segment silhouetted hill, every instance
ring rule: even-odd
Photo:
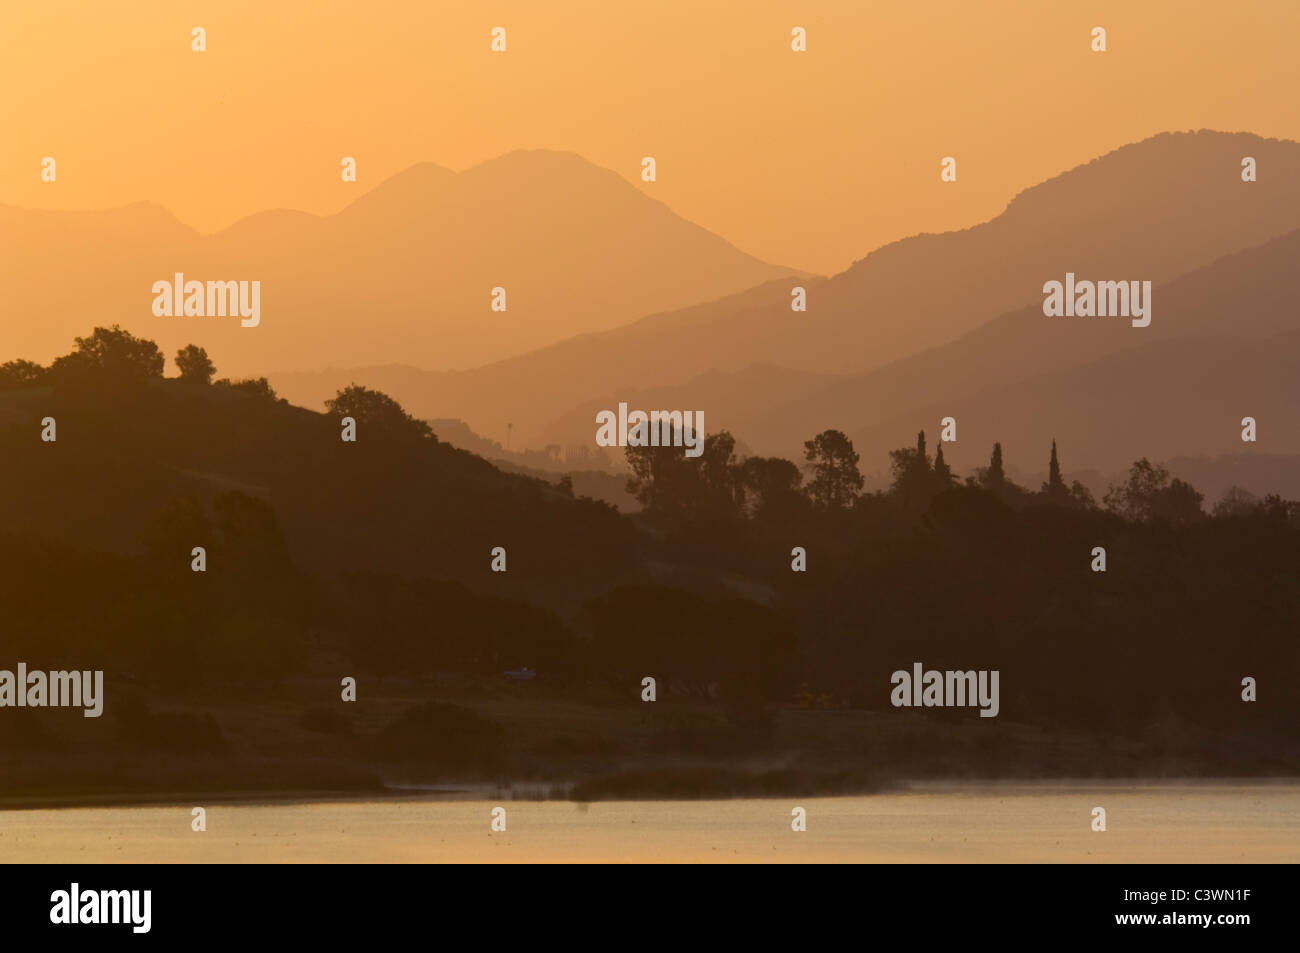
[[[935,435],[942,417],[953,416],[959,421],[958,442],[945,448],[948,463],[965,471],[985,464],[993,441],[1002,441],[1008,465],[1035,471],[1046,465],[1045,449],[1057,438],[1071,463],[1115,473],[1139,456],[1216,455],[1256,447],[1240,443],[1240,419],[1252,415],[1262,424],[1258,452],[1300,453],[1300,431],[1286,423],[1300,400],[1300,381],[1288,365],[1300,319],[1292,294],[1294,263],[1300,256],[1300,230],[1200,268],[1153,290],[1155,316],[1149,328],[1133,328],[1127,320],[1046,318],[1038,305],[1005,315],[947,345],[905,358],[865,375],[836,378],[759,365],[733,373],[709,372],[684,384],[617,393],[581,405],[544,432],[548,441],[564,444],[590,435],[595,411],[627,398],[631,407],[664,408],[705,407],[707,430],[729,429],[762,453],[798,458],[804,440],[828,426],[848,432],[865,461],[881,459],[886,451],[909,444],[921,428]],[[1254,491],[1294,493],[1291,483],[1254,484]]]
[[[906,444],[919,428],[935,430],[942,416],[956,416],[960,424],[958,445],[949,448],[954,465],[983,464],[993,440],[1001,440],[1009,459],[1032,469],[1041,466],[1044,449],[1055,436],[1077,461],[1102,469],[1120,469],[1142,452],[1160,457],[1241,451],[1240,421],[1245,415],[1273,421],[1258,446],[1262,452],[1300,453],[1300,431],[1281,423],[1300,402],[1300,382],[1279,356],[1290,353],[1300,321],[1291,288],[1300,239],[1297,231],[1259,247],[1235,254],[1153,289],[1154,316],[1150,327],[1134,328],[1125,320],[1047,318],[1037,305],[1009,314],[950,344],[908,358],[856,379],[837,382],[816,395],[759,415],[736,420],[735,428],[759,446],[788,452],[816,426],[842,426],[866,453]]]
[[[990,446],[1000,440],[1005,454],[1028,466],[1035,460],[1043,466],[1053,438],[1059,443],[1067,471],[1073,463],[1114,470],[1143,455],[1158,461],[1192,453],[1216,455],[1255,449],[1274,454],[1300,453],[1300,433],[1291,425],[1299,397],[1294,370],[1300,358],[1299,330],[1258,341],[1225,336],[1171,340],[1120,352],[1079,367],[1065,369],[964,398],[933,401],[851,434],[856,445],[867,449],[908,444],[907,436],[922,427],[937,434],[941,417],[953,414],[959,422],[959,442],[944,446],[950,464],[965,471],[987,464]],[[1241,442],[1241,420],[1252,415],[1259,424],[1259,444]],[[1257,492],[1282,493],[1285,485],[1257,487]]]
[[[1276,493],[1288,499],[1300,499],[1300,456],[1282,456],[1261,451],[1245,452],[1239,450],[1212,458],[1203,456],[1171,458],[1165,463],[1172,474],[1194,485],[1204,493],[1208,507],[1219,501],[1228,490],[1235,486],[1260,497],[1270,493]]]
[[[316,369],[342,363],[413,361],[426,368],[457,368],[497,360],[579,333],[615,327],[652,312],[716,298],[788,272],[750,257],[645,195],[620,176],[567,152],[516,151],[457,174],[429,164],[417,165],[368,191],[337,215],[322,217],[282,209],[256,214],[214,235],[199,235],[158,207],[144,203],[102,212],[46,212],[0,206],[0,292],[13,312],[33,319],[0,328],[0,353],[48,360],[91,320],[117,324],[160,343],[166,353],[194,340],[207,348],[221,367],[242,375],[274,369]],[[154,317],[151,286],[178,271],[195,280],[261,280],[263,318],[258,328],[240,328],[236,319]],[[507,311],[490,311],[491,288],[505,287]]]
[[[191,496],[203,503],[233,490],[269,504],[294,564],[325,575],[364,571],[442,578],[501,595],[530,597],[554,606],[587,593],[596,567],[604,574],[634,564],[633,530],[607,505],[568,496],[547,482],[504,473],[478,457],[440,442],[409,447],[361,426],[356,444],[341,441],[338,419],[233,389],[168,379],[129,384],[81,384],[0,392],[0,450],[9,463],[0,470],[0,529],[65,544],[135,555],[155,532],[166,529],[168,508]],[[191,547],[205,542],[179,531],[171,558],[179,568],[188,568]],[[507,550],[507,573],[490,572],[491,550],[499,545]],[[57,442],[41,442],[41,419],[48,416],[57,420]]]
[[[1071,272],[1096,279],[1142,279],[1160,285],[1217,259],[1293,231],[1300,220],[1300,144],[1241,133],[1165,133],[1114,151],[1019,194],[996,219],[963,231],[909,238],[878,249],[833,279],[779,280],[709,303],[644,319],[613,331],[587,335],[465,373],[413,375],[392,381],[376,369],[363,381],[390,392],[421,416],[459,416],[481,433],[503,435],[508,421],[524,445],[541,442],[550,424],[579,405],[624,391],[683,385],[706,371],[736,372],[756,364],[773,364],[809,373],[860,374],[951,341],[1010,311],[1041,306],[1043,283]],[[346,373],[318,378],[275,376],[278,385],[302,403],[316,404]],[[1247,154],[1259,160],[1259,182],[1242,183],[1240,161]],[[792,285],[807,287],[808,313],[790,311]],[[733,394],[732,402],[762,404],[764,384]],[[1168,323],[1169,307],[1158,299],[1155,324]]]
[[[705,432],[713,432],[731,422],[742,421],[762,434],[761,422],[766,415],[810,394],[824,391],[836,377],[768,365],[750,367],[734,372],[710,370],[682,384],[640,390],[630,388],[584,403],[552,424],[541,436],[549,442],[565,445],[579,439],[590,439],[594,429],[595,414],[601,410],[614,408],[623,400],[633,409],[667,409],[708,408],[705,418]],[[747,437],[749,433],[736,430],[737,436]]]
[[[0,794],[40,797],[188,791],[322,791],[436,780],[545,778],[644,795],[644,775],[684,767],[705,790],[764,791],[756,763],[789,765],[789,782],[821,793],[875,783],[862,771],[864,744],[890,752],[887,776],[1294,774],[1298,698],[1282,691],[1257,706],[1240,701],[1241,677],[1295,670],[1298,647],[1291,633],[1300,597],[1300,503],[1249,500],[1207,519],[1195,490],[1140,464],[1108,512],[1072,492],[1027,493],[1000,482],[953,488],[929,467],[909,465],[889,493],[829,495],[828,486],[850,487],[852,462],[803,487],[788,461],[739,459],[743,446],[715,433],[697,462],[668,450],[629,457],[641,513],[629,516],[538,479],[512,475],[444,442],[384,395],[348,387],[323,415],[278,400],[261,381],[242,382],[163,379],[156,345],[99,327],[49,369],[6,365],[0,384],[0,602],[6,609],[6,650],[35,669],[104,669],[106,719],[0,719]],[[1259,341],[1172,336],[1098,360],[1207,368],[1237,361],[1295,366],[1300,330]],[[997,719],[985,719],[966,706],[896,710],[890,674],[920,661],[937,668],[1001,672]],[[1089,571],[1089,553],[1101,543],[1112,555],[1107,573]],[[341,676],[357,677],[358,703],[340,705]],[[639,693],[647,672],[657,679],[659,700],[646,707]],[[357,442],[340,440],[342,419],[356,419]],[[507,572],[490,571],[494,547],[505,549]],[[1156,389],[1107,398],[1159,400]],[[824,434],[822,463],[836,450],[834,435]],[[792,572],[795,543],[808,563]],[[524,665],[536,678],[507,678]]]

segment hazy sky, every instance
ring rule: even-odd
[[[329,214],[387,177],[421,160],[459,170],[516,148],[568,149],[626,176],[685,216],[766,260],[830,274],[883,243],[912,233],[964,227],[995,215],[1017,191],[1122,145],[1164,130],[1212,128],[1300,140],[1296,54],[1300,6],[1295,0],[1121,0],[1117,2],[784,0],[557,0],[510,2],[282,0],[132,0],[128,3],[3,0],[0,17],[0,203],[47,208],[103,208],[144,199],[160,202],[199,231],[215,231],[254,211],[282,206]],[[938,165],[945,154],[958,158],[958,182],[941,184]],[[340,182],[340,157],[357,156],[359,183]],[[639,183],[640,158],[657,157],[658,182]],[[58,162],[58,182],[40,182],[40,161],[49,154]],[[1109,52],[1090,52],[1092,27],[1107,28]],[[507,53],[489,51],[493,26],[507,28]],[[207,53],[191,52],[191,27],[207,29]],[[790,51],[793,26],[806,27],[808,52]]]

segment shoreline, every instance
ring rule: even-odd
[[[162,794],[65,796],[45,799],[28,796],[0,796],[0,813],[94,809],[190,807],[197,803],[260,807],[282,807],[321,804],[427,802],[481,802],[485,801],[574,803],[675,802],[765,800],[788,800],[791,795],[754,792],[696,797],[665,797],[647,793],[616,797],[585,798],[537,796],[539,789],[527,783],[502,787],[496,784],[470,783],[463,784],[390,786],[363,792],[352,790],[320,791],[230,791],[217,794]],[[865,791],[806,791],[800,796],[823,799],[908,795],[994,794],[1031,796],[1063,789],[1111,791],[1180,788],[1256,787],[1261,789],[1300,786],[1300,776],[1149,777],[1134,776],[1108,778],[1088,777],[1026,778],[902,779]]]

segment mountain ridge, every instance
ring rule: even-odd
[[[212,234],[200,234],[155,202],[94,211],[52,211],[0,207],[0,293],[18,309],[42,314],[41,323],[0,327],[0,355],[52,358],[93,319],[155,340],[169,353],[189,342],[204,346],[220,365],[239,375],[264,373],[268,368],[308,369],[342,363],[387,363],[417,355],[421,367],[473,367],[579,334],[618,326],[651,313],[682,307],[754,286],[790,270],[755,259],[614,174],[572,153],[527,149],[455,173],[430,163],[418,163],[361,194],[336,214],[324,217],[292,209],[265,209]],[[162,319],[151,313],[152,285],[179,272],[195,280],[258,280],[262,289],[262,321],[254,331],[209,318]],[[505,311],[492,310],[496,287],[505,288]]]
[[[854,376],[947,344],[997,318],[1040,303],[1042,282],[1070,271],[1099,278],[1145,278],[1161,284],[1234,253],[1288,233],[1300,222],[1300,143],[1234,132],[1163,133],[1116,149],[1018,193],[998,217],[960,231],[914,236],[877,249],[831,278],[782,278],[710,302],[648,316],[600,334],[574,337],[516,357],[452,375],[433,373],[400,381],[395,396],[422,416],[463,418],[479,432],[503,437],[509,423],[522,441],[554,440],[553,423],[580,405],[623,391],[680,386],[707,371],[735,372],[755,364],[777,364],[795,371]],[[273,374],[294,398],[308,403],[324,398],[327,388]],[[1084,179],[1073,204],[1092,218],[1056,220],[1070,205],[1061,188]],[[1263,170],[1259,183],[1240,181],[1240,155],[1254,154]],[[807,288],[808,312],[790,311],[790,291],[795,283]],[[514,397],[516,383],[535,383],[526,401]],[[368,382],[385,390],[394,385],[378,374]],[[880,304],[882,289],[891,305]]]

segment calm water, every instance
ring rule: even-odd
[[[207,832],[191,832],[191,806],[0,811],[0,862],[439,862],[617,861],[1190,862],[1300,862],[1300,784],[1132,784],[927,786],[881,796],[780,800],[594,803],[417,799],[398,801],[207,805]],[[506,807],[508,832],[490,833],[491,808]],[[791,808],[798,804],[807,810],[807,832],[791,832]],[[1107,832],[1090,831],[1092,808],[1107,809]]]

